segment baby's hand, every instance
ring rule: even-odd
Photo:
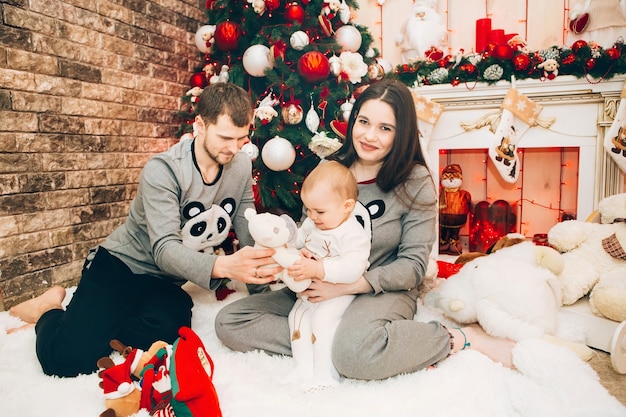
[[[288,268],[288,274],[294,278],[297,281],[309,278],[324,278],[317,276],[321,261],[319,261],[313,258],[306,258],[304,257],[299,260],[295,262],[292,266]]]

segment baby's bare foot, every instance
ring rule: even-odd
[[[21,303],[9,309],[9,314],[20,319],[28,324],[35,324],[44,313],[53,309],[61,309],[66,292],[63,287],[56,286],[49,289],[39,296]]]

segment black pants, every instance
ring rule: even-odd
[[[133,274],[127,266],[103,248],[99,248],[94,257],[89,256],[84,265],[80,282],[66,310],[57,309],[46,312],[36,324],[36,352],[45,374],[66,377],[97,371],[96,361],[112,352],[109,343],[112,339],[118,339],[124,344],[146,350],[154,342],[159,339],[172,344],[178,336],[178,329],[182,326],[190,326],[193,303],[189,295],[177,285],[153,276]]]

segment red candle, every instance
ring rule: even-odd
[[[489,41],[497,45],[505,44],[505,33],[503,29],[493,29],[495,30],[491,30]]]
[[[475,52],[480,53],[484,50],[489,41],[491,30],[491,19],[486,18],[476,20],[476,31],[475,48]]]

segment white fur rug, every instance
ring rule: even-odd
[[[195,302],[193,327],[203,340],[215,363],[214,381],[224,417],[381,417],[438,416],[491,417],[552,417],[557,416],[580,417],[626,417],[626,408],[602,387],[594,370],[571,352],[539,340],[527,340],[518,344],[514,351],[515,371],[504,368],[481,354],[470,350],[460,352],[433,369],[396,377],[383,381],[361,381],[345,380],[338,386],[314,393],[301,393],[285,387],[281,382],[291,369],[293,359],[286,357],[272,357],[260,352],[242,354],[230,351],[221,345],[214,335],[213,320],[220,306],[245,295],[241,293],[231,294],[225,301],[217,302],[213,293],[188,284],[187,288]],[[74,378],[59,378],[44,376],[34,353],[35,334],[32,329],[9,335],[0,331],[0,416],[47,417],[52,416],[77,417],[98,416],[104,409],[103,397],[98,385],[99,379],[95,373]],[[0,329],[13,327],[20,322],[3,311],[0,315]],[[437,318],[433,311],[422,311],[420,321]]]

